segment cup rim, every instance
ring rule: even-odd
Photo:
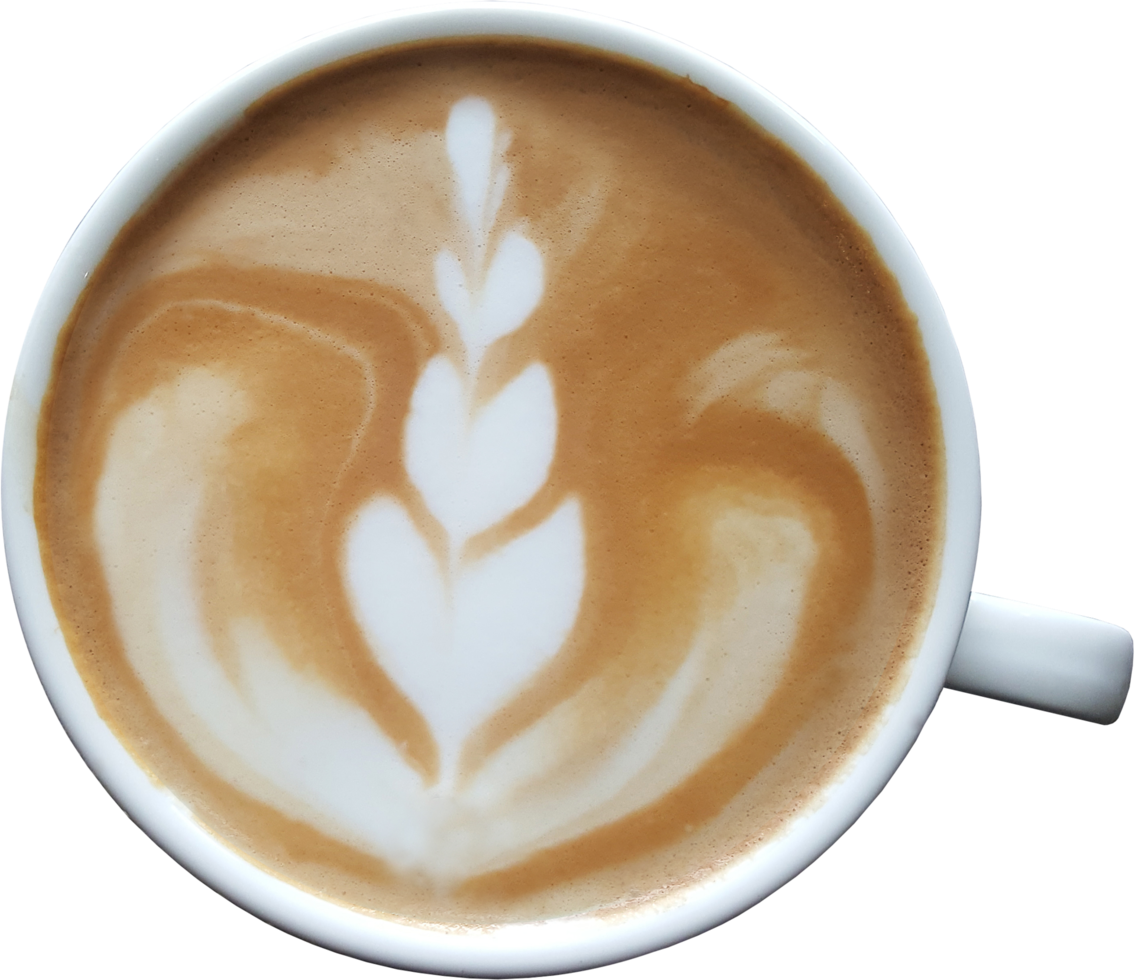
[[[121,169],[79,224],[50,275],[32,320],[16,370],[3,446],[3,528],[9,574],[23,632],[45,690],[70,739],[110,795],[159,846],[201,880],[252,914],[309,941],[361,959],[425,972],[483,976],[534,976],[588,968],[636,956],[681,941],[727,920],[762,900],[810,864],[856,821],[901,763],[937,701],[964,620],[976,558],[980,505],[976,433],[964,373],[942,307],[913,249],[886,208],[850,163],[806,121],[754,82],[708,55],[643,28],[589,13],[538,5],[492,2],[410,9],[371,18],[313,36],[237,73],[173,119]],[[199,150],[232,126],[250,104],[306,72],[373,50],[404,43],[477,35],[528,37],[571,43],[637,59],[696,82],[731,102],[797,153],[824,180],[871,239],[917,317],[937,393],[945,452],[945,527],[938,589],[920,651],[911,663],[907,685],[878,721],[875,733],[812,807],[769,842],[683,894],[678,903],[617,917],[575,917],[475,931],[443,931],[381,919],[316,897],[251,865],[195,821],[188,809],[149,777],[100,718],[70,658],[49,597],[34,521],[33,502],[39,412],[52,375],[58,336],[93,271],[126,222]]]

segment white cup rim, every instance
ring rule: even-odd
[[[756,84],[704,54],[643,29],[590,14],[527,4],[481,3],[404,11],[363,21],[313,37],[242,71],[174,119],[121,170],[76,229],[48,280],[21,353],[9,408],[3,455],[3,524],[9,571],[22,628],[48,696],[73,742],[107,790],[152,839],[201,880],[262,919],[315,943],[362,959],[427,972],[483,976],[533,976],[593,967],[661,948],[715,926],[758,902],[809,865],[857,819],[906,756],[941,691],[967,608],[976,554],[980,506],[976,435],[965,376],[943,310],[915,253],[880,200],[846,160],[810,125]],[[477,35],[536,37],[589,46],[649,62],[691,80],[733,103],[794,150],[823,178],[874,242],[919,321],[941,410],[946,458],[946,528],[938,593],[920,653],[902,695],[891,705],[872,739],[815,806],[775,839],[669,905],[615,919],[574,918],[481,931],[439,931],[380,919],[325,901],[253,867],[196,823],[189,811],[142,770],[98,715],[67,652],[44,579],[32,509],[39,410],[51,378],[58,335],[93,270],[124,224],[174,172],[202,146],[235,123],[246,107],[292,78],[369,50],[411,41]]]

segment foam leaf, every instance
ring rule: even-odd
[[[545,481],[555,452],[557,419],[552,382],[543,364],[531,364],[468,423],[463,385],[452,363],[438,356],[428,363],[413,393],[404,438],[405,463],[408,474],[431,512],[441,522],[456,547],[473,535],[492,526],[529,501]]]
[[[414,389],[404,431],[404,461],[407,472],[431,512],[449,531],[459,520],[467,424],[463,382],[451,362],[445,357],[435,357],[426,365]]]
[[[543,258],[533,242],[516,232],[511,232],[506,235],[493,257],[476,307],[476,313],[469,336],[465,338],[468,345],[486,348],[496,340],[519,329],[533,312],[542,297],[544,286]]]
[[[456,323],[472,365],[476,365],[487,348],[495,341],[519,329],[533,312],[543,295],[544,273],[542,256],[534,244],[518,232],[509,232],[494,254],[480,290],[472,293],[461,261],[449,250],[440,251],[435,260],[435,287],[443,306]]]
[[[510,182],[511,174],[509,167],[502,163],[497,169],[490,189],[484,223],[487,231],[495,224],[496,218],[504,199],[505,193]]]
[[[344,556],[347,591],[357,620],[377,660],[393,681],[419,709],[433,729],[440,723],[434,710],[440,680],[444,684],[445,652],[450,646],[448,631],[449,613],[443,578],[436,559],[402,505],[387,497],[377,497],[360,508],[347,531]]]
[[[444,308],[457,325],[463,340],[475,330],[473,322],[474,311],[464,271],[458,258],[446,248],[437,254],[435,261],[435,286],[440,300]]]
[[[469,97],[457,102],[451,109],[446,130],[446,148],[457,183],[459,210],[476,234],[482,235],[487,232],[485,214],[493,178],[494,146],[496,130],[495,116],[491,107],[484,99]]]
[[[540,525],[472,565],[457,579],[454,597],[453,630],[453,680],[460,697],[447,709],[445,723],[452,737],[462,740],[514,694],[561,648],[576,619],[584,585],[584,539],[579,503],[570,498]]]
[[[576,618],[584,583],[583,531],[578,502],[569,500],[540,525],[467,568],[457,579],[450,604],[447,600],[439,565],[402,505],[382,496],[361,507],[348,531],[345,553],[345,578],[354,613],[378,662],[422,714],[438,745],[444,770],[452,770],[467,735],[499,708],[560,649]]]

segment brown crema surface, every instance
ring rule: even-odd
[[[178,174],[122,232],[93,277],[60,340],[54,377],[41,418],[35,508],[48,584],[75,663],[100,713],[142,766],[187,805],[207,829],[262,867],[326,898],[378,915],[447,927],[626,909],[703,878],[774,835],[854,756],[904,682],[937,586],[944,503],[943,443],[935,396],[914,316],[864,233],[794,153],[699,87],[638,64],[568,46],[504,41],[411,46],[316,72],[269,96]],[[560,428],[550,478],[526,506],[470,543],[481,554],[543,521],[571,493],[582,502],[588,578],[577,622],[561,652],[466,744],[462,771],[473,774],[499,748],[591,682],[596,733],[618,732],[644,712],[684,657],[701,616],[733,594],[708,545],[716,514],[758,501],[805,517],[818,551],[787,669],[761,711],[698,771],[646,808],[444,892],[278,811],[211,772],[156,707],[125,655],[93,529],[97,490],[114,424],[126,409],[196,366],[220,372],[248,394],[250,414],[225,445],[225,510],[210,527],[225,548],[201,544],[197,582],[222,664],[231,620],[248,615],[264,621],[290,660],[363,708],[427,781],[437,774],[437,749],[421,714],[378,665],[354,619],[340,579],[341,542],[353,513],[379,492],[402,501],[423,529],[433,526],[402,465],[403,426],[413,385],[430,357],[455,350],[455,331],[433,292],[433,256],[452,236],[443,134],[450,106],[470,94],[488,99],[511,136],[502,226],[520,225],[545,256],[545,296],[524,328],[490,349],[476,397],[485,402],[536,358],[554,379]],[[837,438],[844,413],[857,419],[872,451],[857,455]]]

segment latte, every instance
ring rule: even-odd
[[[697,85],[636,63],[570,46],[506,40],[418,44],[328,68],[273,94],[181,171],[123,232],[93,276],[62,337],[41,425],[35,507],[48,583],[75,662],[100,713],[141,765],[235,851],[300,888],[382,917],[433,925],[475,925],[624,910],[691,885],[775,837],[855,756],[901,688],[933,602],[943,530],[944,453],[935,396],[915,319],[871,243],[821,181],[787,148]]]

